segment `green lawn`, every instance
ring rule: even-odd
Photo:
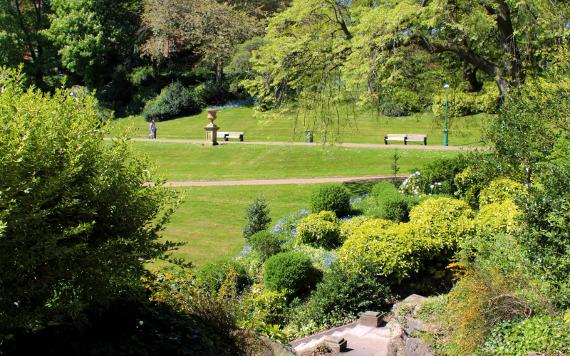
[[[134,148],[142,153],[146,154],[157,167],[159,172],[166,178],[173,181],[208,180],[260,179],[279,178],[295,178],[349,176],[391,174],[394,154],[397,150],[365,148],[344,148],[333,146],[316,147],[298,146],[234,145],[224,145],[214,147],[183,143],[141,142],[134,142]],[[398,149],[400,173],[406,174],[419,167],[438,158],[458,156],[459,151],[425,151]]]
[[[365,143],[383,143],[383,136],[388,133],[401,134],[407,133],[428,134],[428,144],[440,145],[443,140],[443,120],[437,119],[432,114],[419,114],[407,117],[397,118],[388,118],[369,112],[357,113],[349,119],[345,119],[343,124],[334,140],[338,142]],[[216,124],[224,131],[244,131],[246,141],[300,141],[304,139],[303,133],[305,129],[314,129],[310,123],[304,124],[302,119],[297,119],[291,114],[278,115],[273,113],[265,114],[258,113],[253,108],[244,107],[219,110]],[[206,112],[197,115],[158,123],[157,132],[159,138],[194,139],[201,139],[205,137],[204,127],[207,123]],[[480,145],[482,128],[489,116],[481,114],[473,116],[454,118],[450,119],[449,140],[449,145]],[[136,116],[113,121],[111,129],[111,135],[116,135],[123,130],[130,129],[130,137],[148,137],[148,125],[141,116]],[[315,141],[320,143],[321,139],[319,132],[315,130]],[[332,141],[330,135],[328,141]]]
[[[245,244],[242,234],[242,230],[245,223],[245,209],[255,197],[262,196],[268,201],[271,211],[270,215],[274,223],[281,217],[309,206],[310,195],[319,185],[287,185],[285,186],[250,186],[179,188],[185,200],[173,216],[171,222],[163,234],[164,238],[172,241],[183,242],[187,244],[174,253],[174,256],[184,258],[198,265],[238,255]],[[156,268],[164,263],[156,263]]]

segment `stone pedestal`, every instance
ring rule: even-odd
[[[370,311],[367,311],[361,315],[359,320],[358,323],[365,326],[375,327],[379,327],[381,325],[382,321],[382,313]]]
[[[217,111],[214,109],[208,109],[207,112],[208,113],[207,117],[209,121],[210,121],[208,125],[204,127],[204,128],[206,132],[206,138],[207,144],[212,145],[218,145],[217,138],[217,133],[219,129],[220,128],[213,123],[216,119],[217,115]]]
[[[338,355],[343,352],[347,351],[347,340],[343,338],[331,336],[327,338],[326,338],[324,342],[324,344],[328,346],[331,350],[333,355]]]

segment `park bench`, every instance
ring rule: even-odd
[[[222,140],[227,141],[231,138],[235,139],[239,139],[240,141],[244,141],[244,132],[218,132],[217,134],[217,138],[224,139]]]
[[[388,141],[403,141],[406,146],[408,142],[423,142],[425,146],[426,144],[427,146],[427,135],[415,134],[389,134],[385,135],[384,140],[385,144],[388,144]]]

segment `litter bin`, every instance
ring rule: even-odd
[[[305,142],[310,143],[314,142],[313,141],[313,132],[310,130],[305,130]]]

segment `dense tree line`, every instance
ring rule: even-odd
[[[447,81],[459,94],[457,111],[462,114],[495,110],[494,101],[542,73],[555,62],[560,49],[567,44],[570,31],[570,6],[566,1],[535,0],[519,1],[505,0],[451,1],[429,0],[292,0],[186,0],[182,1],[132,0],[1,0],[0,5],[0,64],[15,67],[22,64],[30,84],[51,91],[65,81],[67,86],[80,85],[96,91],[99,100],[119,114],[140,112],[145,102],[157,95],[162,88],[176,80],[191,88],[202,83],[205,102],[223,102],[239,96],[253,96],[262,108],[273,108],[287,102],[311,110],[348,103],[371,105],[387,115],[403,115],[441,105],[442,84]]]

